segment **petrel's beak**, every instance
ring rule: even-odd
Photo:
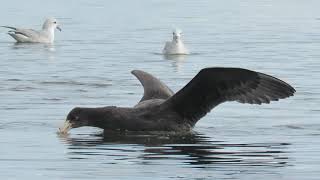
[[[59,128],[59,133],[62,134],[67,134],[68,132],[72,127],[72,125],[69,120],[66,120],[64,123],[63,127]]]
[[[59,25],[55,27],[58,29],[61,33],[62,30],[60,26]]]

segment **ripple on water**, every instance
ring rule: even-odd
[[[47,85],[53,85],[51,86],[60,85],[77,86],[84,86],[100,88],[107,87],[112,85],[112,83],[108,83],[94,82],[83,82],[71,80],[66,80],[68,81],[44,81],[40,82],[40,84]]]
[[[7,90],[12,91],[31,91],[37,89],[37,88],[29,86],[18,86],[10,88]]]
[[[267,166],[280,167],[287,166],[289,160],[285,153],[290,143],[245,143],[237,144],[220,141],[215,141],[207,137],[200,134],[176,135],[165,134],[159,135],[133,133],[129,134],[115,133],[109,134],[83,135],[72,135],[59,138],[68,146],[68,157],[71,159],[87,159],[99,157],[108,157],[109,162],[125,163],[128,161],[153,164],[164,163],[169,163],[173,161],[186,165],[190,165],[197,168],[205,167],[228,166]]]
[[[0,128],[6,131],[6,132],[10,132],[14,130],[15,131],[27,131],[32,130],[30,131],[35,131],[35,129],[38,129],[55,128],[55,125],[51,123],[46,121],[47,122],[29,121],[21,120],[23,121],[8,122],[4,122],[0,123]]]
[[[21,79],[17,79],[14,78],[10,79],[6,79],[6,81],[10,81],[14,82],[23,81]]]

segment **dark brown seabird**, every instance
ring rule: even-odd
[[[150,74],[139,70],[133,70],[132,74],[136,76],[143,86],[144,90],[144,95],[138,104],[133,107],[117,107],[113,106],[92,108],[75,107],[68,115],[64,125],[60,130],[61,133],[66,133],[72,128],[76,128],[84,126],[91,126],[101,128],[105,130],[140,131],[173,131],[175,132],[191,130],[197,122],[216,106],[227,101],[236,101],[242,103],[257,104],[268,103],[291,96],[295,93],[295,89],[285,82],[269,75],[245,69],[237,68],[223,68],[217,67],[215,68],[207,68],[203,69],[184,87],[176,93],[171,90],[162,82]]]

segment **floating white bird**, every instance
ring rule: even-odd
[[[57,30],[61,31],[61,29],[58,24],[56,19],[54,18],[47,18],[44,23],[42,27],[42,30],[38,31],[31,29],[25,29],[8,26],[0,26],[3,27],[7,28],[12,29],[7,33],[11,36],[18,42],[23,43],[53,43],[54,41],[54,33],[55,29],[59,29]]]
[[[163,50],[163,54],[168,55],[174,55],[185,54],[189,54],[189,52],[185,45],[184,44],[181,37],[182,35],[182,31],[177,29],[173,31],[173,38],[171,42],[167,41]]]

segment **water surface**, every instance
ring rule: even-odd
[[[21,6],[17,6],[21,1],[14,0],[3,2],[0,7],[0,25],[7,25],[40,28],[43,20],[46,16],[55,16],[62,25],[63,31],[56,33],[55,45],[28,44],[15,44],[4,28],[0,30],[0,140],[0,179],[197,179],[318,179],[320,175],[319,171],[320,133],[319,113],[320,95],[320,32],[320,22],[319,1],[282,0],[242,1],[231,0],[223,1],[169,1],[165,0],[117,1],[67,1],[57,0],[48,2],[37,0],[31,0]],[[134,69],[145,70],[157,76],[175,91],[180,90],[202,67],[227,66],[248,68],[276,76],[292,84],[298,90],[294,97],[267,105],[257,106],[234,103],[226,103],[217,107],[197,124],[192,134],[182,136],[161,134],[108,134],[102,135],[101,130],[87,127],[72,130],[70,136],[60,137],[55,133],[70,110],[76,106],[86,106],[91,107],[111,105],[124,106],[134,106],[142,96],[143,90],[136,79],[129,72]],[[165,57],[160,55],[165,41],[171,38],[172,27],[178,27],[184,31],[184,40],[193,54],[180,57]]]

